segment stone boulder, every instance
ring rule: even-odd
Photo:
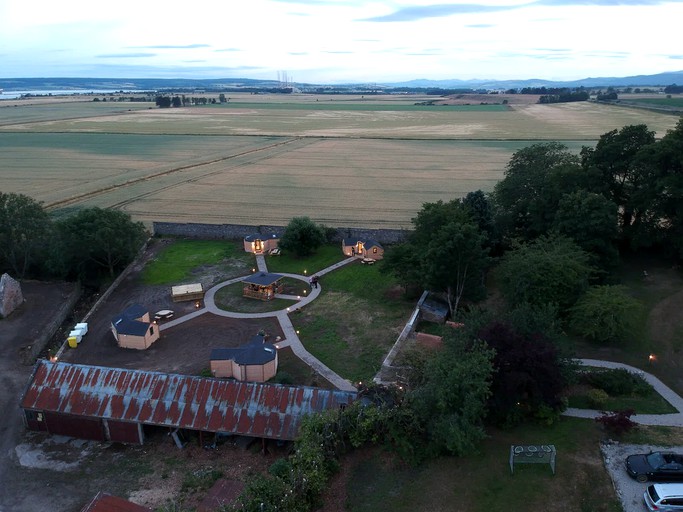
[[[0,317],[7,317],[24,302],[23,296],[19,282],[14,279],[5,272],[0,279]]]

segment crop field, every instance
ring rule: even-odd
[[[406,228],[423,203],[460,197],[473,190],[491,191],[514,151],[538,141],[559,140],[578,152],[583,145],[592,146],[601,134],[631,124],[645,123],[660,136],[675,126],[678,117],[640,110],[587,103],[544,105],[512,100],[507,104],[481,104],[480,96],[470,104],[416,105],[436,97],[399,95],[364,98],[359,96],[269,95],[231,95],[228,104],[166,109],[150,108],[151,103],[111,102],[14,102],[11,108],[0,102],[0,191],[29,194],[58,215],[82,206],[117,207],[149,225],[154,220],[165,221],[285,225],[293,216],[307,215],[330,226]]]

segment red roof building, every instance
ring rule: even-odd
[[[279,440],[293,440],[297,436],[302,418],[307,415],[342,407],[354,401],[358,395],[354,392],[308,387],[246,382],[137,370],[92,366],[40,360],[36,365],[21,402],[26,428],[68,436],[105,441],[142,444],[144,440],[144,426],[148,425],[213,433],[217,432]]]

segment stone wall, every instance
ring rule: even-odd
[[[23,363],[29,365],[34,363],[39,354],[43,351],[60,327],[65,321],[68,316],[71,315],[82,293],[82,289],[79,283],[76,283],[73,290],[66,300],[62,304],[59,310],[48,325],[41,331],[39,336],[35,340],[27,349],[22,352]]]
[[[255,225],[221,224],[183,223],[161,222],[153,221],[153,234],[157,236],[175,236],[198,239],[211,239],[242,240],[245,236],[257,233],[265,234],[275,234],[281,237],[286,227],[281,226]],[[344,238],[373,239],[383,244],[393,244],[404,240],[409,231],[394,229],[344,228],[333,228],[334,231],[330,241],[339,242]]]

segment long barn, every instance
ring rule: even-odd
[[[146,371],[84,365],[40,360],[36,365],[21,402],[27,429],[87,439],[135,444],[144,444],[145,427],[151,426],[193,430],[202,433],[226,433],[266,439],[291,440],[296,438],[303,417],[310,414],[342,408],[356,400],[357,393],[308,387],[246,382]]]

